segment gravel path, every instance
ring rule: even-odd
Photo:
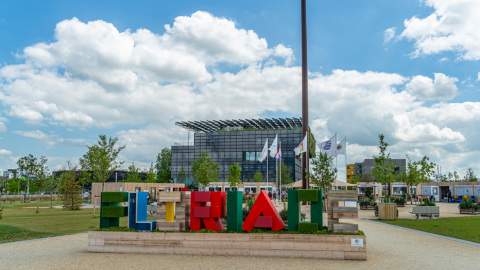
[[[87,253],[87,234],[78,235],[0,245],[0,269],[133,269],[301,269],[402,269],[409,268],[472,269],[476,269],[480,263],[480,248],[470,245],[433,236],[397,228],[360,219],[355,221],[368,237],[368,262],[282,258],[256,257],[233,257],[215,256],[144,254],[121,254]],[[445,205],[445,212],[454,215],[457,205]],[[373,211],[360,211],[360,218],[373,218]],[[405,212],[411,208],[404,207],[405,211],[399,208],[401,212]],[[409,219],[414,215],[409,214]]]

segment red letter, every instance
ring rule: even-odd
[[[200,230],[203,228],[210,230],[214,230],[218,232],[225,229],[219,218],[226,216],[226,192],[209,192],[201,191],[199,192],[191,192],[190,230]],[[207,208],[207,202],[210,202],[211,206]]]
[[[254,227],[263,228],[272,228],[273,231],[278,231],[284,228],[285,224],[267,194],[266,191],[262,190],[259,195],[245,221],[242,227],[245,231],[251,232]],[[263,216],[260,215],[263,214]]]

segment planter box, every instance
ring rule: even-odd
[[[473,209],[462,209],[458,208],[460,209],[460,214],[470,214],[475,215],[480,214],[480,209],[476,211],[472,208]]]
[[[326,235],[292,234],[222,233],[171,233],[149,232],[124,232],[90,231],[88,235],[88,251],[104,253],[140,253],[206,255],[245,256],[259,256],[284,257],[334,259],[347,260],[367,260],[366,241],[366,235]],[[363,241],[363,247],[354,246],[355,240]]]
[[[360,210],[375,210],[375,206],[371,205],[361,206],[360,204]]]
[[[396,220],[397,218],[397,204],[395,203],[380,203],[382,204],[378,204],[378,215],[379,219],[386,220]]]

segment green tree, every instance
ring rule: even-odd
[[[31,154],[27,156],[21,157],[17,162],[18,167],[20,171],[20,175],[23,173],[25,176],[27,183],[26,188],[26,192],[29,193],[30,183],[30,175],[34,175],[36,168],[38,159]]]
[[[289,167],[285,165],[283,160],[281,160],[280,164],[279,162],[280,173],[281,171],[280,182],[282,187],[284,187],[292,183],[292,179],[291,175],[292,171]]]
[[[50,175],[48,172],[48,168],[46,164],[48,160],[43,156],[42,156],[35,165],[34,169],[34,173],[36,177],[32,182],[34,187],[38,190],[37,195],[37,206],[36,213],[39,213],[39,204],[40,196],[41,192],[45,190],[47,188],[48,182],[50,179]]]
[[[152,162],[151,165],[147,172],[146,173],[147,177],[146,178],[146,182],[149,183],[155,183],[156,181],[156,175],[155,168]]]
[[[82,193],[84,193],[84,189],[85,185],[89,184],[92,180],[92,175],[86,170],[82,170],[80,174],[79,181],[82,186]]]
[[[375,178],[380,180],[381,183],[385,185],[390,184],[393,180],[393,175],[395,171],[395,166],[392,159],[390,157],[390,153],[386,154],[388,143],[384,142],[384,135],[380,133],[379,138],[380,145],[379,146],[380,152],[378,156],[374,155],[373,157],[375,164],[374,168],[372,170],[372,174]],[[390,186],[389,189],[389,196],[390,194]]]
[[[186,174],[183,166],[182,166],[180,171],[177,177],[177,182],[180,183],[185,183],[186,181]]]
[[[116,160],[119,154],[126,146],[122,146],[115,148],[118,138],[114,138],[110,137],[107,141],[106,135],[99,135],[98,145],[87,146],[88,150],[86,154],[84,154],[82,158],[79,159],[79,163],[82,169],[92,171],[94,176],[93,181],[102,183],[102,193],[104,189],[104,184],[112,174],[116,170],[120,168],[123,164],[123,161],[119,162]]]
[[[134,162],[132,162],[132,166],[131,164],[128,168],[127,178],[121,182],[140,182],[141,180],[139,176],[139,167],[135,166]]]
[[[160,183],[169,183],[173,182],[173,180],[171,176],[171,150],[167,148],[164,148],[157,156],[156,166],[157,172],[157,182]]]
[[[458,171],[454,171],[454,174],[455,182],[459,181],[460,177],[457,172]]]
[[[202,185],[203,187],[207,187],[211,181],[218,181],[219,169],[219,165],[217,164],[211,159],[206,151],[203,151],[200,158],[197,158],[192,165],[192,175],[198,185]]]
[[[227,178],[230,183],[230,187],[238,187],[238,184],[242,184],[243,182],[240,180],[242,168],[239,167],[239,163],[235,163],[234,165],[230,165],[229,168],[229,176],[227,176]]]
[[[451,181],[452,181],[453,175],[450,171],[448,175],[448,180]]]
[[[332,186],[337,176],[337,169],[334,164],[334,156],[327,157],[329,156],[325,153],[320,152],[315,158],[311,160],[311,171],[309,174],[310,183],[316,186],[320,189],[326,192],[328,188]]]
[[[69,160],[67,169],[62,174],[60,178],[60,184],[59,188],[64,204],[63,209],[78,210],[82,204],[82,198],[80,194],[81,190],[81,185],[78,179],[78,175],[76,171],[77,167],[72,165]]]
[[[263,182],[263,176],[261,172],[260,171],[256,171],[254,175],[254,182]]]
[[[466,172],[465,178],[464,176],[465,181],[470,182],[474,182],[478,181],[477,177],[474,173],[473,169],[470,166]]]
[[[411,190],[411,187],[414,186],[416,187],[421,181],[418,169],[418,167],[408,156],[406,156],[408,160],[406,171],[401,174],[402,178],[402,182],[404,182],[407,186],[408,190]],[[412,199],[411,204],[413,204],[413,200]]]
[[[420,179],[420,183],[425,182],[429,182],[431,177],[433,176],[435,172],[434,169],[436,165],[432,162],[428,163],[429,157],[425,156],[419,161],[414,163],[415,165],[419,167],[418,172],[419,177]]]

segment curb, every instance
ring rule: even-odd
[[[65,235],[57,236],[42,238],[34,239],[18,241],[13,242],[1,243],[0,246],[5,245],[18,243],[27,242],[35,241],[39,240],[43,240],[57,238],[72,236],[78,235],[89,234],[87,233],[81,233],[77,234]]]
[[[432,236],[454,241],[475,246],[480,247],[480,244],[478,243],[473,242],[456,238],[450,237],[432,233],[422,231],[409,228],[405,227],[398,226],[385,223],[377,221],[370,219],[365,219],[365,220],[379,224],[380,224],[397,228],[402,229],[408,230],[424,234]]]

